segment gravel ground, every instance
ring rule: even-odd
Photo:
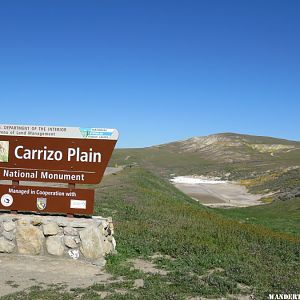
[[[88,287],[94,283],[99,283],[108,282],[112,276],[99,267],[86,262],[47,256],[27,256],[8,254],[0,254],[0,297],[14,292],[21,291],[35,285],[45,287],[52,284],[66,284],[67,289],[84,287]]]

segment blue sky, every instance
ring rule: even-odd
[[[37,1],[12,1],[0,2],[0,111],[1,123],[117,128],[121,135],[118,147],[141,147],[196,136],[222,132],[235,132],[259,135],[265,135],[300,140],[300,1],[210,0],[185,0],[179,1],[157,0]]]

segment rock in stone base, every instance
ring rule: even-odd
[[[12,221],[7,221],[9,222],[4,222],[3,225],[4,230],[8,232],[14,230],[16,228],[16,224]]]
[[[110,242],[112,247],[111,248],[111,253],[114,253],[116,249],[116,242],[113,236],[109,236],[105,239]]]
[[[17,245],[18,247],[19,253],[23,254],[36,255],[40,254],[43,247],[43,243],[44,237],[42,232],[36,227],[30,224],[22,223],[20,222],[17,227],[16,238]]]
[[[15,235],[12,231],[6,232],[8,231],[3,231],[2,236],[3,234],[3,238],[4,236],[7,240],[12,241],[14,240],[15,236]]]
[[[15,247],[15,244],[6,240],[5,238],[1,237],[0,238],[0,252],[3,253],[12,253]]]
[[[13,214],[0,214],[0,252],[7,253],[18,253],[24,255],[43,255],[68,256],[74,259],[81,259],[91,261],[95,261],[97,265],[102,266],[105,262],[104,256],[108,254],[112,254],[116,253],[115,247],[116,245],[113,236],[112,218],[92,217],[94,218],[68,218],[61,216],[47,216],[23,214],[11,215]]]
[[[104,256],[103,245],[102,238],[100,232],[97,227],[95,227],[91,226],[91,227],[86,228],[79,232],[80,237],[81,241],[81,245],[80,249],[85,258],[92,259],[96,259],[100,258]]]
[[[43,223],[43,218],[39,216],[37,216],[33,217],[33,219],[31,220],[31,224],[35,226],[39,226],[40,225]]]
[[[76,236],[78,233],[76,229],[77,228],[75,228],[68,226],[64,228],[64,234],[67,235],[72,236]]]
[[[106,254],[111,253],[113,249],[113,247],[111,243],[109,241],[105,240],[103,243],[103,249],[105,253]]]
[[[50,223],[43,225],[43,231],[45,236],[54,235],[58,234],[59,230],[59,228],[57,224],[53,222],[50,222]]]
[[[62,256],[64,253],[64,246],[62,240],[62,238],[58,236],[51,236],[46,239],[46,246],[48,253],[57,256]]]
[[[67,247],[72,248],[76,248],[77,246],[76,241],[75,243],[74,237],[69,236],[65,236],[64,238],[64,242]]]

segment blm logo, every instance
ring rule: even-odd
[[[47,203],[47,199],[45,198],[37,198],[37,206],[38,210],[44,210],[46,207]]]
[[[0,162],[8,162],[9,160],[9,142],[7,141],[0,141]]]

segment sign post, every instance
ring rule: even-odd
[[[86,189],[76,189],[75,184],[98,184],[101,180],[118,139],[118,131],[114,129],[38,126],[0,125],[0,180],[11,180],[13,185],[0,185],[0,195],[1,199],[0,210],[47,212],[51,213],[78,214],[89,215],[93,214],[94,200],[94,191]],[[64,183],[68,184],[68,188],[36,187],[19,185],[19,181],[47,182]]]

